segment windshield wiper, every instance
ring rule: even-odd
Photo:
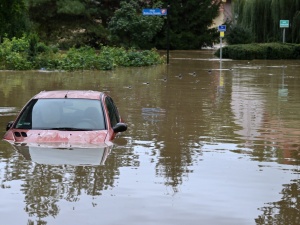
[[[76,128],[72,127],[56,127],[54,128],[46,128],[49,130],[53,130],[68,131],[90,131],[91,129]]]

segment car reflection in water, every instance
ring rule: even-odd
[[[55,166],[56,165],[86,166],[93,166],[104,165],[106,160],[112,149],[113,145],[109,146],[105,144],[93,145],[81,145],[65,147],[60,147],[57,143],[55,144],[29,144],[31,145],[14,144],[13,147],[27,160],[40,164],[51,165]]]
[[[81,202],[89,201],[90,197],[101,196],[104,191],[114,187],[115,177],[119,173],[118,165],[111,160],[107,160],[112,150],[113,145],[102,144],[94,145],[82,145],[63,146],[63,144],[53,143],[55,144],[34,144],[32,143],[24,145],[24,144],[13,144],[14,149],[20,154],[21,158],[16,157],[22,169],[18,168],[18,176],[24,177],[20,181],[22,186],[21,190],[24,195],[24,201],[25,205],[24,210],[28,215],[28,224],[35,224],[34,221],[38,219],[41,223],[46,224],[49,218],[54,218],[65,211],[61,212],[62,205],[71,203],[76,204],[82,204]],[[11,177],[16,172],[15,167],[12,171]]]

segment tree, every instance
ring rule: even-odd
[[[4,35],[8,37],[9,38],[16,37],[20,37],[24,34],[23,33],[28,31],[29,29],[29,23],[27,11],[27,8],[24,0],[1,0],[0,5],[0,42],[1,42]]]
[[[164,19],[159,16],[143,16],[141,7],[136,1],[132,1],[128,2],[122,1],[120,9],[116,10],[114,15],[108,25],[108,28],[111,34],[110,39],[114,44],[120,44],[126,47],[149,48],[154,46],[149,45],[149,44],[157,33],[162,29],[164,23]]]
[[[35,23],[35,28],[39,34],[42,40],[48,43],[59,43],[61,47],[65,47],[66,48],[74,46],[91,45],[89,46],[97,47],[101,44],[107,44],[107,39],[108,33],[106,27],[106,23],[113,14],[115,9],[119,7],[119,0],[103,0],[105,1],[95,0],[86,1],[78,0],[27,0],[29,5],[30,19]]]
[[[166,1],[162,2],[158,0],[81,0],[26,0],[28,3],[30,18],[35,26],[35,30],[39,35],[41,40],[48,44],[55,43],[59,43],[60,47],[66,47],[87,45],[98,48],[100,44],[109,45],[134,46],[138,48],[147,49],[154,47],[161,49],[166,48],[167,35],[167,31],[170,30],[170,49],[199,49],[206,45],[210,46],[217,40],[219,36],[216,28],[212,28],[214,18],[218,15],[221,1],[217,0],[182,0],[174,1],[168,0],[170,7],[168,7]],[[168,8],[168,12],[168,16],[142,16],[142,8]],[[167,24],[170,25],[168,30]]]
[[[239,25],[230,25],[228,35],[227,33],[225,38],[228,44],[248,44],[253,42],[254,40],[254,38],[252,32],[248,29]]]
[[[280,20],[289,20],[290,26],[286,31],[286,41],[294,43],[300,43],[299,35],[300,25],[299,20],[300,4],[300,0],[263,0],[265,1],[257,0],[234,0],[233,3],[234,14],[237,19],[236,22],[240,26],[249,28],[255,37],[255,42],[273,42],[282,40],[282,28],[279,27]]]
[[[195,0],[182,0],[178,1],[170,1],[170,6],[168,12],[168,16],[170,27],[170,49],[200,49],[206,45],[211,45],[218,38],[218,34],[216,28],[210,28],[213,24],[214,17],[215,19],[219,13],[221,1],[201,0],[203,1]],[[156,40],[157,42],[157,46],[164,48],[166,45],[166,28],[160,35]]]

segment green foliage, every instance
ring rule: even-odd
[[[93,69],[100,70],[111,70],[119,66],[127,67],[130,66],[144,66],[155,65],[164,63],[164,60],[155,49],[144,51],[139,51],[132,49],[127,50],[124,48],[102,46],[101,50],[98,53],[94,48],[86,46],[79,48],[71,48],[65,52],[59,52],[56,46],[50,47],[38,41],[38,37],[34,34],[29,36],[24,36],[19,39],[15,38],[11,39],[5,38],[3,43],[0,46],[0,69],[17,70],[42,69],[53,70],[65,70],[69,71],[80,70],[89,70]]]
[[[28,5],[30,18],[35,27],[35,30],[43,41],[48,44],[59,44],[60,49],[68,49],[74,46],[78,47],[88,45],[96,48],[101,44],[108,44],[107,20],[113,16],[115,9],[119,7],[120,1],[118,0],[103,1],[99,0],[88,1],[76,0],[28,0]]]
[[[239,60],[265,59],[275,60],[276,59],[300,59],[300,44],[267,43],[259,44],[256,43],[254,44],[229,45],[222,48],[222,57],[227,58]],[[215,56],[219,57],[220,53],[220,48],[215,52]]]
[[[97,57],[96,53],[94,49],[90,47],[82,47],[78,49],[74,48],[69,49],[60,62],[60,69],[65,70],[79,70],[96,69],[100,69],[96,62]]]
[[[20,37],[22,36],[24,32],[28,32],[30,28],[30,24],[27,12],[27,8],[25,4],[26,0],[1,0],[0,7],[0,41],[1,43],[3,37],[5,36],[9,38],[16,37]]]
[[[213,20],[218,14],[221,1],[201,0],[166,1],[156,0],[149,1],[123,0],[90,0],[3,0],[0,4],[0,42],[6,32],[8,37],[21,37],[24,32],[28,33],[32,27],[31,32],[37,33],[41,41],[49,45],[58,45],[60,49],[68,49],[73,47],[90,46],[97,49],[100,45],[118,46],[122,46],[126,48],[147,49],[156,48],[165,49],[167,45],[167,31],[169,30],[170,49],[199,49],[203,46],[211,46],[218,38],[218,33],[215,28],[210,29],[213,24]],[[142,16],[142,8],[168,8],[168,16]],[[38,43],[31,42],[30,57],[34,57],[36,53]]]
[[[34,60],[34,64],[31,69],[44,69],[53,70],[57,70],[61,68],[62,61],[63,61],[65,57],[64,54],[59,54],[49,51],[48,52],[44,52],[37,55]]]
[[[23,37],[19,39],[15,38],[15,37],[10,40],[8,38],[4,38],[2,45],[1,43],[0,53],[0,57],[1,69],[12,69],[10,70],[28,69],[32,66],[30,64],[27,60],[27,51],[29,48],[29,44],[24,35]]]
[[[37,54],[37,44],[39,41],[39,36],[38,38],[37,34],[33,33],[31,34],[27,37],[28,45],[29,43],[28,50],[28,55],[30,58],[34,58]]]
[[[297,11],[294,16],[293,18],[292,29],[291,36],[292,34],[292,43],[300,43],[300,11]]]
[[[219,13],[219,8],[222,1],[201,0],[203,1],[195,0],[188,0],[186,1],[171,1],[170,7],[168,11],[168,17],[170,29],[170,49],[200,49],[204,46],[211,46],[218,38],[216,29],[209,28],[213,25],[213,20],[217,17]],[[157,43],[157,48],[164,48],[168,45],[166,45],[167,28],[163,29],[164,38],[160,37],[156,39]]]
[[[5,63],[4,67],[5,69],[14,70],[27,70],[31,68],[32,66],[32,64],[26,60],[21,53],[15,52],[11,52],[11,54],[7,55],[5,58]]]
[[[254,41],[254,37],[250,29],[248,29],[239,25],[232,25],[226,33],[225,39],[227,42],[227,44],[248,44],[253,42]]]
[[[97,48],[101,45],[120,46],[127,48],[146,49],[156,48],[165,49],[167,45],[167,24],[169,24],[170,36],[170,49],[199,49],[203,46],[211,46],[218,38],[216,29],[210,29],[213,24],[213,19],[218,15],[219,11],[220,1],[202,0],[167,1],[155,0],[150,1],[122,0],[94,0],[90,1],[74,0],[26,0],[28,4],[29,15],[36,31],[43,42],[50,44],[58,44],[61,49],[68,49],[72,47],[78,48],[86,45]],[[142,8],[168,8],[168,16],[142,16]],[[171,4],[169,8],[167,4]]]
[[[162,17],[156,16],[145,16],[141,15],[142,8],[134,1],[127,2],[123,1],[121,5],[120,9],[116,10],[113,16],[108,25],[108,28],[110,32],[110,39],[113,44],[117,44],[121,43],[125,47],[148,48],[148,44],[162,28],[164,21]]]
[[[253,34],[255,38],[255,42],[259,43],[270,42],[275,42],[282,41],[283,29],[279,27],[280,20],[289,20],[291,26],[286,30],[286,42],[295,43],[300,43],[299,34],[300,27],[299,18],[300,4],[300,0],[236,0],[232,1],[234,6],[233,14],[236,19],[236,23],[241,26],[249,28]]]
[[[115,51],[114,56],[117,65],[125,67],[129,67],[134,66],[134,67],[143,66],[147,66],[159,64],[165,63],[164,62],[163,58],[159,55],[155,49],[150,50],[140,51],[137,50],[132,48],[126,51],[124,48],[119,48],[119,51]]]
[[[127,50],[122,47],[111,47],[103,46],[98,54],[94,49],[88,47],[84,47],[77,49],[73,48],[69,50],[60,65],[60,69],[67,70],[85,70],[89,69],[106,70],[111,70],[119,66],[124,67],[135,67],[155,65],[164,63],[163,59],[154,48],[153,50],[139,51],[132,49]]]
[[[57,9],[58,7],[57,13],[60,14],[81,15],[84,14],[85,9],[86,11],[85,5],[83,2],[75,0],[60,0],[58,1],[57,2]]]

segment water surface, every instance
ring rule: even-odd
[[[67,225],[82,224],[90,225],[99,224],[113,225],[126,224],[136,225],[145,224],[179,225],[186,224],[236,225],[265,224],[299,224],[299,200],[300,182],[299,178],[300,152],[300,88],[299,61],[266,61],[262,60],[246,61],[237,61],[225,60],[221,63],[213,57],[213,52],[209,50],[201,51],[178,51],[170,53],[170,64],[144,68],[123,68],[112,71],[86,71],[72,72],[0,71],[1,89],[0,115],[1,137],[3,136],[7,122],[14,119],[25,103],[35,94],[43,90],[72,89],[87,89],[104,91],[111,95],[128,125],[128,130],[116,139],[112,150],[102,149],[90,154],[80,151],[71,152],[76,158],[77,164],[70,163],[69,153],[52,152],[51,156],[44,151],[37,149],[20,150],[3,141],[0,142],[0,224],[63,224]],[[81,158],[83,162],[91,161],[90,165],[78,165]],[[60,160],[51,160],[56,153]]]

